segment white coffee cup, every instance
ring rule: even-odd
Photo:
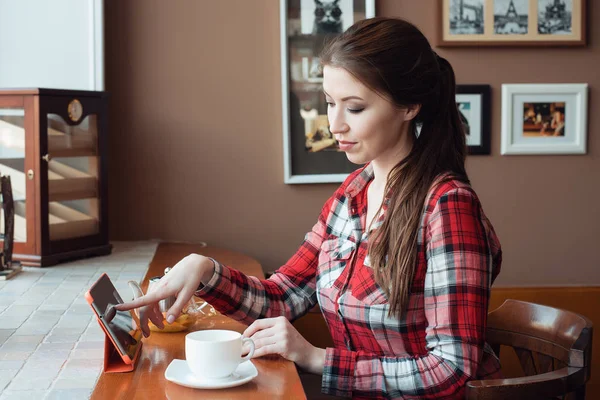
[[[205,330],[188,333],[185,338],[185,351],[187,364],[192,372],[199,378],[214,379],[225,378],[232,374],[241,362],[248,360],[253,356],[255,347],[254,342],[248,338],[243,338],[239,332],[227,330]],[[246,356],[242,357],[242,348],[244,343],[248,343],[250,347],[250,351]]]

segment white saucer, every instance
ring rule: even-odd
[[[164,373],[166,379],[177,384],[191,388],[210,389],[228,388],[241,385],[250,381],[258,375],[258,371],[250,360],[244,362],[239,365],[232,375],[226,378],[214,379],[209,378],[205,379],[196,377],[189,368],[185,360],[177,359],[173,359]]]

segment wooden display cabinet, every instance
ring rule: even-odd
[[[108,242],[107,173],[107,96],[104,92],[42,89],[2,89],[0,93],[0,174],[11,176],[15,210],[14,239],[14,259],[28,266],[48,266],[72,259],[110,253],[112,247]]]

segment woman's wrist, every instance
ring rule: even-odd
[[[317,347],[313,347],[304,363],[306,365],[300,365],[309,372],[315,374],[322,375],[324,367],[326,355],[326,349],[319,348]]]
[[[215,272],[216,263],[213,259],[208,257],[196,254],[190,255],[196,259],[194,263],[197,267],[197,273],[200,279],[200,287],[207,284],[212,278]]]

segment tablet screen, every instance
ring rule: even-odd
[[[115,341],[119,352],[123,355],[128,355],[132,361],[141,342],[142,333],[133,316],[133,311],[116,311],[115,315],[108,323],[104,317],[109,308],[117,304],[123,303],[122,299],[110,280],[107,275],[103,275],[90,289],[89,292],[93,300],[92,304],[99,316],[100,321],[104,326]]]

